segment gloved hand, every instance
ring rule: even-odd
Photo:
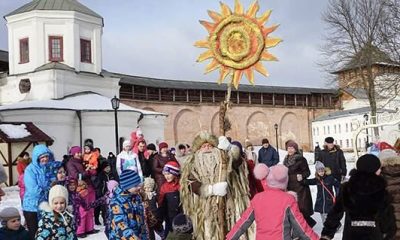
[[[301,174],[297,174],[297,181],[299,181],[299,182],[303,180],[303,178]]]
[[[332,239],[327,236],[321,236],[320,240],[330,240]]]
[[[231,145],[228,139],[226,139],[228,138],[224,136],[220,136],[218,140],[219,142],[217,147],[222,150],[226,151],[229,150],[229,149]]]
[[[227,189],[228,183],[226,182],[219,182],[215,184],[209,186],[210,195],[219,196],[225,196],[227,193]]]

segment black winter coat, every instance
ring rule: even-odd
[[[147,159],[145,157],[143,152],[138,152],[138,156],[141,167],[143,174],[144,177],[150,177],[152,173],[152,167],[151,162]]]
[[[333,238],[343,216],[345,212],[346,214],[342,240],[388,240],[393,239],[396,229],[394,212],[389,195],[385,188],[386,184],[385,180],[380,176],[378,176],[373,173],[367,173],[355,171],[348,182],[342,184],[337,200],[335,205],[329,213],[324,225],[321,235]],[[371,226],[354,226],[357,225],[364,225],[368,224]]]
[[[174,191],[176,192],[169,192],[165,194],[164,199],[161,206],[160,207],[161,213],[166,223],[166,225],[171,232],[172,230],[172,222],[176,215],[183,212],[181,207],[180,204],[180,198],[179,191]]]
[[[14,231],[9,229],[5,227],[0,228],[0,239],[9,240],[25,240],[30,239],[30,237],[28,231],[22,226],[16,231]]]
[[[325,175],[322,179],[318,178],[308,179],[305,180],[305,184],[310,185],[317,185],[317,195],[315,204],[314,209],[315,212],[324,213],[328,213],[334,205],[333,200],[334,194],[333,188],[334,186],[338,188],[339,188],[340,184],[337,179],[330,175]],[[325,188],[323,186],[324,184]]]
[[[103,171],[101,171],[97,176],[93,182],[94,188],[95,188],[96,198],[99,198],[104,196],[108,191],[107,186],[107,182],[111,180],[115,180],[113,175],[111,172],[109,173],[108,174]]]
[[[341,150],[339,146],[335,145],[333,149],[329,150],[328,150],[326,146],[325,147],[319,154],[318,157],[318,161],[323,162],[324,166],[330,168],[331,171],[333,176],[340,181],[342,176],[346,176],[347,173],[346,162],[343,151]]]
[[[308,185],[305,185],[297,180],[297,174],[301,174],[303,179],[305,179],[309,177],[311,173],[306,159],[302,156],[300,154],[296,154],[295,157],[296,159],[294,165],[290,165],[285,158],[284,165],[288,167],[288,171],[289,179],[287,189],[289,191],[293,191],[297,193],[298,204],[301,212],[305,217],[313,215],[312,198],[310,189]]]

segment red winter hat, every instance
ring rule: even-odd
[[[389,144],[386,142],[379,142],[378,145],[379,150],[381,151],[386,149],[390,149],[394,150],[394,147]]]
[[[168,144],[165,142],[161,142],[159,145],[159,150],[161,151],[162,148],[168,148]]]
[[[166,163],[163,169],[163,172],[167,172],[173,174],[171,175],[179,176],[180,174],[180,167],[178,162],[174,161],[170,161]]]

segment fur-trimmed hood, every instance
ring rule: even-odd
[[[385,158],[381,160],[382,166],[383,167],[391,166],[400,165],[400,156],[394,156],[386,158]]]
[[[53,211],[50,206],[48,202],[42,202],[41,204],[40,202],[39,209],[40,210],[46,212],[51,212]]]
[[[43,211],[46,214],[50,214],[54,215],[53,209],[50,206],[48,202],[41,202],[39,206],[39,210]],[[67,210],[68,208],[66,208],[66,210],[62,213],[58,213],[64,217],[66,215],[70,215],[68,216],[72,217],[74,216],[69,212]]]
[[[323,148],[323,150],[328,151],[336,151],[340,150],[340,146],[335,144],[333,148],[334,149],[328,150],[327,144],[326,146],[324,143]]]
[[[209,143],[215,147],[219,146],[218,145],[218,138],[210,133],[206,131],[201,131],[195,138],[193,141],[192,145],[192,149],[193,153],[200,149],[203,144],[205,143]]]

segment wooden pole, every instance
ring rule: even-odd
[[[220,134],[221,136],[225,136],[226,132],[225,125],[226,114],[230,105],[231,92],[232,88],[233,78],[233,73],[231,73],[231,79],[227,85],[227,92],[226,96],[225,101],[221,103],[220,108],[219,124],[220,128]]]
[[[8,168],[9,182],[8,186],[12,186],[13,184],[13,167],[12,152],[12,148],[11,143],[8,143]]]

